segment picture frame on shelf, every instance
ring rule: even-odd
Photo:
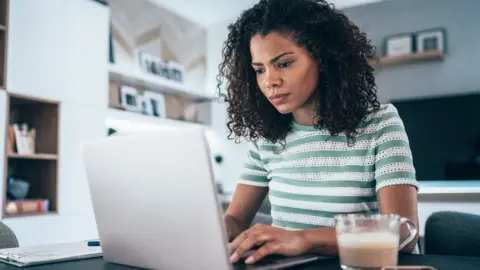
[[[138,102],[137,104],[138,91],[137,89],[129,86],[122,85],[121,87],[120,85],[120,105],[125,109],[131,111],[138,111]]]
[[[164,62],[158,57],[156,57],[145,52],[140,52],[138,55],[140,69],[144,72],[155,75],[159,75],[161,74],[160,67],[161,62]]]
[[[434,28],[432,29],[420,31],[415,34],[416,38],[417,50],[418,53],[422,53],[426,52],[433,51],[445,52],[445,48],[446,30],[443,28]]]
[[[159,75],[164,78],[171,80],[170,73],[169,67],[167,62],[163,61],[160,60],[158,64],[159,66]]]
[[[151,91],[145,91],[143,95],[144,100],[145,98],[147,114],[151,116],[165,118],[166,116],[166,108],[165,97],[163,94]]]
[[[147,98],[143,95],[138,95],[137,98],[138,112],[145,115],[148,115],[149,111],[149,104]]]
[[[180,83],[183,83],[184,81],[184,76],[185,70],[184,66],[176,62],[170,61],[166,64],[168,65],[169,74],[169,78]]]
[[[157,56],[144,52],[139,52],[138,56],[140,68],[143,72],[157,76],[180,83],[184,82],[185,67],[179,63],[172,61],[167,61]]]
[[[406,55],[410,54],[415,53],[415,39],[413,34],[409,33],[402,33],[400,34],[393,35],[385,37],[385,47],[384,56],[388,57],[392,57]]]

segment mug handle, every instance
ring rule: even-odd
[[[417,231],[417,230],[414,223],[410,220],[407,218],[401,217],[400,220],[400,225],[406,222],[409,233],[401,242],[399,246],[399,250],[403,249],[403,248],[415,238]]]

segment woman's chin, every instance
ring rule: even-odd
[[[291,113],[296,109],[291,104],[285,103],[287,104],[283,104],[275,106],[275,107],[279,113],[283,114],[287,114]]]

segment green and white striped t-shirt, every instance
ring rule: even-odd
[[[326,129],[316,129],[312,126],[306,126],[293,123],[292,130],[286,137],[286,146],[283,152],[280,144],[273,144],[262,139],[250,144],[247,161],[239,183],[249,185],[269,187],[269,196],[273,226],[291,230],[299,230],[334,226],[334,215],[344,213],[378,213],[377,191],[384,187],[394,185],[413,185],[418,189],[408,138],[397,110],[392,104],[385,104],[377,111],[369,114],[358,127],[359,133],[353,146],[348,146],[345,134],[332,137]]]

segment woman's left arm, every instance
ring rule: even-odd
[[[407,218],[414,223],[417,230],[415,237],[411,242],[404,247],[401,251],[411,253],[415,249],[418,239],[419,224],[417,210],[417,191],[415,187],[410,185],[394,185],[381,188],[378,192],[378,198],[380,209],[382,214],[396,214],[401,216]],[[408,229],[406,225],[402,224],[400,235],[400,239],[404,239],[408,234]]]
[[[407,218],[414,223],[417,230],[416,237],[401,250],[405,252],[412,252],[415,248],[418,238],[417,190],[418,184],[409,141],[403,122],[394,106],[390,104],[380,111],[381,119],[377,125],[376,136],[375,175],[377,196],[380,212],[384,214],[396,214],[401,216]],[[408,234],[407,226],[403,223],[400,233],[400,239],[404,239]]]

